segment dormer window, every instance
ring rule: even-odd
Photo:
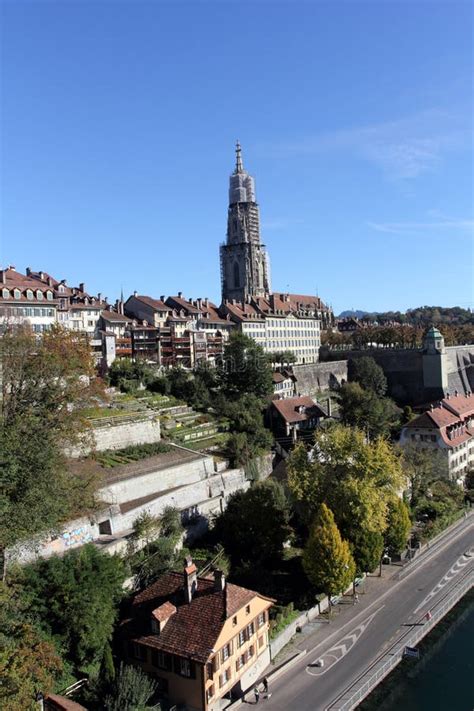
[[[5,299],[9,299],[10,295],[10,293],[8,289],[4,288],[2,290],[2,297]]]
[[[33,291],[31,289],[27,289],[26,294],[27,299],[29,300],[33,300],[34,296]]]
[[[39,301],[43,300],[43,292],[42,292],[39,290],[37,290],[36,293],[37,300]]]
[[[51,291],[47,291],[46,294],[47,301],[48,300],[53,300],[53,293]]]
[[[19,299],[21,298],[21,294],[20,290],[16,288],[15,290],[14,288],[14,297],[15,299]]]
[[[60,293],[64,293],[65,292],[65,288],[64,285],[60,284],[58,286],[58,290]]]

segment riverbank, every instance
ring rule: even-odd
[[[403,659],[394,670],[357,708],[361,711],[392,711],[402,708],[406,711],[431,711],[435,709],[453,708],[457,711],[471,711],[474,707],[474,693],[472,683],[474,672],[474,660],[472,654],[472,640],[474,633],[474,591],[472,588],[416,647],[420,652],[420,659]]]

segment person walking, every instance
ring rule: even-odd
[[[268,680],[266,676],[265,676],[262,683],[263,683],[264,692],[267,696],[268,694],[268,689],[269,685],[268,684]]]
[[[260,694],[259,690],[257,686],[256,685],[254,689],[255,703],[258,703],[259,701]]]

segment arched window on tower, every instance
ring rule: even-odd
[[[239,266],[237,262],[234,262],[233,270],[234,274],[234,287],[236,288],[240,288],[241,284],[240,283],[240,273]]]

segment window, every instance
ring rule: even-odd
[[[222,662],[226,661],[229,657],[231,652],[231,648],[230,643],[223,648],[221,653],[222,661]]]
[[[3,298],[5,299],[9,299],[10,295],[9,289],[3,288],[2,293]]]
[[[162,669],[170,669],[171,665],[171,660],[169,655],[161,651],[157,650],[153,650],[151,653],[151,662],[154,667]],[[152,620],[155,622],[157,620]]]
[[[28,300],[32,300],[34,298],[33,291],[31,289],[27,289],[26,294]]]
[[[53,293],[51,291],[47,291],[46,294],[47,301],[48,300],[52,300],[53,298]]]
[[[246,639],[245,630],[243,630],[239,632],[238,639],[238,646],[240,647],[245,643]]]
[[[215,693],[215,688],[213,684],[206,690],[206,699],[208,703],[210,699],[212,699]]]
[[[16,299],[20,299],[21,297],[21,293],[19,289],[14,289],[14,298]]]
[[[180,658],[179,661],[179,673],[183,676],[187,677],[191,677],[191,667],[190,660],[184,658]]]
[[[255,631],[254,623],[252,622],[247,626],[246,631],[246,636],[248,640],[254,633]]]
[[[131,642],[129,645],[129,654],[134,658],[139,660],[146,661],[147,657],[147,651],[145,647],[135,642]]]
[[[246,608],[246,614],[250,614],[250,605],[247,605]]]
[[[265,612],[263,612],[259,614],[257,620],[258,627],[261,627],[265,622]]]
[[[36,293],[37,300],[39,301],[43,300],[43,292],[42,292],[39,290],[37,290]]]
[[[264,644],[264,635],[261,635],[258,639],[258,645],[260,649]]]
[[[238,625],[237,624],[237,616],[234,616],[232,620],[233,627],[234,626]]]

